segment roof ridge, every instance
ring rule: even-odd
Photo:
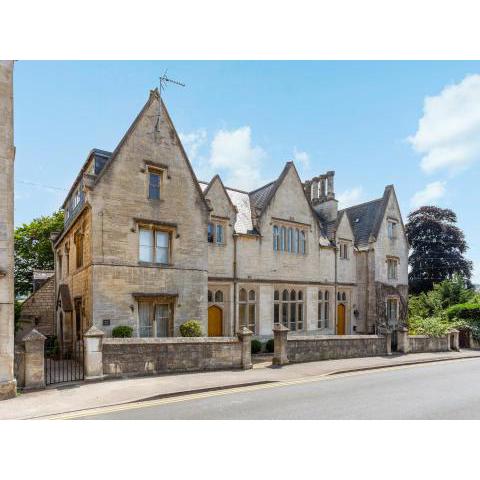
[[[383,197],[381,197],[376,199],[375,199],[348,207],[345,208],[340,210],[339,211],[338,213],[352,209],[358,207],[363,206],[376,202],[383,201]]]
[[[275,183],[278,180],[274,180],[270,182],[249,192],[246,193],[252,194],[261,190]]]

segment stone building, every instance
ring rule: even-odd
[[[400,211],[393,187],[389,185],[380,199],[339,211],[334,189],[334,171],[302,183],[294,164],[289,161],[277,179],[251,193],[225,186],[218,174],[209,182],[198,182],[167,111],[156,91],[152,91],[147,102],[113,153],[95,149],[90,152],[64,203],[65,227],[55,238],[57,331],[65,342],[76,341],[92,323],[109,334],[116,325],[131,325],[138,336],[177,336],[182,323],[191,319],[200,320],[206,335],[232,335],[244,324],[258,336],[271,336],[273,322],[282,322],[295,332],[312,332],[345,334],[371,332],[381,326],[394,326],[404,320],[407,290],[407,245]]]
[[[48,270],[33,270],[33,289],[32,293],[22,304],[19,322],[19,327],[15,337],[17,341],[21,341],[22,338],[34,328],[47,337],[55,335],[55,272]]]
[[[13,226],[14,204],[13,186],[15,149],[14,144],[13,117],[13,61],[5,60],[0,60],[0,399],[13,397],[16,393],[16,384],[13,371],[14,359],[14,309],[13,250]]]

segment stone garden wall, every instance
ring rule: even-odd
[[[186,372],[244,368],[242,358],[243,345],[244,341],[235,337],[209,337],[189,338],[174,337],[170,338],[103,338],[103,374],[108,377],[145,375],[178,372]],[[248,348],[250,349],[250,341],[248,341]],[[247,354],[250,358],[250,350]]]
[[[384,355],[388,354],[387,347],[387,337],[376,335],[328,335],[306,336],[298,336],[287,337],[287,355],[289,362],[293,363],[335,359],[361,357]]]
[[[428,352],[449,351],[449,336],[435,337],[431,337],[422,335],[418,335],[412,336],[408,335],[409,347],[408,353],[421,353]]]

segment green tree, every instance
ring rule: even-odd
[[[469,284],[472,272],[472,263],[463,256],[468,247],[462,230],[456,225],[457,219],[456,215],[452,210],[431,206],[424,206],[409,214],[406,226],[406,233],[411,249],[411,253],[409,257],[409,264],[411,268],[409,275],[409,288],[412,293],[426,292],[433,288],[434,283],[439,283],[446,279],[451,279],[457,273]]]
[[[64,215],[62,211],[58,211],[49,216],[43,216],[34,220],[15,229],[14,241],[15,249],[15,264],[14,268],[15,280],[15,295],[29,294],[32,289],[32,273],[33,269],[54,269],[54,257],[50,239],[50,233],[63,230]]]

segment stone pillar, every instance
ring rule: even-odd
[[[14,292],[13,269],[14,262],[13,257],[13,231],[14,227],[13,218],[13,203],[14,199],[13,192],[14,147],[13,136],[13,61],[5,60],[0,60],[0,400],[14,397],[16,393],[16,382],[14,376]]]
[[[103,340],[104,332],[93,325],[83,336],[84,344],[84,363],[85,375],[84,377],[86,381],[93,380],[100,380],[104,378],[103,369]]]
[[[455,329],[451,331],[450,334],[453,338],[451,344],[449,341],[449,345],[453,350],[458,351],[460,350],[459,345],[459,331]]]
[[[386,340],[386,353],[387,355],[391,355],[392,353],[391,349],[392,345],[392,334],[391,332],[387,332],[385,336]]]
[[[408,334],[408,329],[404,327],[402,327],[397,330],[397,348],[398,352],[407,353],[411,350],[410,349]]]
[[[25,348],[25,365],[24,390],[33,390],[45,388],[45,377],[44,354],[44,345],[46,337],[34,328],[26,335],[22,338]]]
[[[242,368],[245,370],[250,369],[253,367],[251,359],[251,341],[253,333],[248,328],[244,326],[240,330],[237,335],[242,345]]]
[[[287,352],[287,337],[289,329],[280,323],[276,323],[273,328],[274,338],[274,356],[272,361],[272,365],[277,366],[281,366],[289,363]]]

